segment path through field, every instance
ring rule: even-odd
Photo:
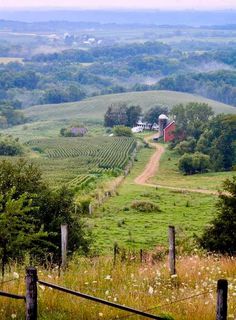
[[[173,186],[167,186],[155,184],[152,184],[148,182],[157,172],[159,168],[160,162],[161,157],[165,151],[165,149],[161,144],[149,142],[153,139],[154,136],[150,136],[145,138],[145,141],[151,146],[156,149],[154,153],[151,157],[144,170],[139,176],[135,178],[134,182],[139,185],[154,187],[158,187],[173,190],[184,192],[193,192],[200,193],[217,195],[219,193],[215,190],[197,189],[182,188],[180,188]]]

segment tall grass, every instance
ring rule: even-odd
[[[76,258],[71,262],[67,271],[59,276],[58,268],[50,269],[38,268],[38,275],[41,280],[57,284],[79,291],[142,310],[150,310],[150,313],[171,315],[175,319],[208,320],[215,319],[216,301],[216,286],[218,278],[226,278],[229,282],[229,319],[236,319],[236,259],[227,257],[211,256],[195,255],[178,257],[177,266],[178,277],[169,277],[167,257],[162,261],[155,261],[147,258],[147,262],[141,263],[131,256],[125,262],[118,261],[114,267],[112,257],[86,258]],[[128,313],[76,297],[39,285],[38,289],[39,301],[39,319],[83,319],[127,319]],[[24,319],[24,302],[0,297],[0,319]],[[25,293],[24,278],[24,266],[13,265],[5,280],[15,277],[15,281],[5,283],[0,285],[0,290],[21,294]],[[132,316],[131,319],[144,319],[138,316]],[[196,296],[190,299],[184,299],[191,296]]]

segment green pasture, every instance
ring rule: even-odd
[[[235,173],[233,171],[227,172],[213,172],[201,174],[189,175],[184,175],[178,171],[178,161],[180,157],[178,154],[173,151],[169,150],[166,145],[166,151],[162,156],[160,162],[160,166],[158,171],[155,176],[149,181],[152,183],[164,186],[170,186],[179,188],[200,189],[212,190],[216,190],[220,189],[223,181],[228,178],[232,177]]]
[[[219,102],[201,97],[196,95],[171,91],[145,91],[143,92],[134,92],[118,94],[105,95],[89,98],[79,102],[65,103],[62,104],[34,106],[25,110],[25,115],[29,117],[34,121],[45,120],[43,121],[56,120],[66,120],[70,119],[87,120],[103,120],[104,115],[109,105],[116,103],[124,103],[140,105],[144,111],[157,104],[166,106],[170,108],[179,103],[185,104],[189,102],[204,102],[209,104],[213,108],[216,113],[236,113],[236,109],[233,107]]]
[[[199,235],[212,218],[215,212],[214,206],[216,201],[217,196],[196,193],[173,191],[161,188],[146,187],[135,185],[133,181],[136,176],[141,173],[145,165],[153,152],[153,149],[145,148],[137,155],[137,160],[131,174],[118,190],[118,195],[109,199],[92,217],[86,218],[86,224],[92,229],[94,237],[94,250],[100,252],[106,253],[111,252],[115,241],[119,246],[134,249],[144,248],[149,249],[159,245],[167,245],[167,233],[168,225],[175,225],[177,230],[177,240],[183,242],[187,247],[189,244],[189,238],[195,234]],[[144,213],[138,212],[130,207],[134,200],[151,201],[159,206],[161,212]]]

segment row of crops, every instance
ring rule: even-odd
[[[100,176],[104,174],[113,174],[125,169],[126,166],[130,158],[136,147],[136,142],[134,138],[126,137],[103,137],[66,138],[40,139],[31,140],[27,142],[27,146],[41,155],[41,159],[45,162],[50,161],[51,167],[53,162],[55,162],[55,167],[72,160],[73,164],[73,173],[75,167],[77,173],[72,180],[70,178],[69,186],[75,189],[82,188],[95,180]],[[68,171],[68,163],[64,168]]]

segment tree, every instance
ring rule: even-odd
[[[132,127],[136,125],[141,115],[142,111],[140,106],[139,105],[135,106],[135,105],[133,106],[129,106],[127,109],[126,116],[127,114],[127,121],[126,125],[130,127]]]
[[[185,105],[181,104],[177,105],[172,108],[171,113],[176,123],[178,131],[176,131],[176,140],[179,141],[179,133],[181,132],[182,137],[186,138],[189,137],[194,137],[197,141],[206,128],[209,121],[214,114],[211,107],[205,103],[199,103],[191,102]]]
[[[205,249],[216,252],[225,253],[232,255],[236,253],[236,176],[232,176],[234,178],[225,180],[223,184],[223,191],[219,195],[218,201],[216,206],[217,210],[217,215],[211,222],[210,226],[205,229],[202,236],[198,239],[201,246]]]
[[[21,144],[19,143],[18,139],[14,139],[10,136],[4,136],[0,134],[0,155],[11,156],[13,156],[22,154],[23,150],[23,148]]]
[[[201,136],[197,143],[196,150],[203,152],[210,155],[212,165],[212,169],[217,171],[222,170],[231,170],[236,161],[235,143],[236,139],[236,115],[218,115],[209,122],[207,127]]]
[[[24,193],[19,196],[16,196],[16,191],[14,187],[3,194],[2,190],[0,193],[0,255],[2,272],[2,276],[4,276],[5,265],[9,262],[10,259],[20,259],[22,260],[26,251],[30,252],[33,246],[35,241],[40,241],[47,237],[47,233],[43,231],[43,228],[36,228],[37,222],[32,215],[28,215],[30,211],[37,209],[32,205],[32,201],[29,197],[27,193]]]
[[[105,113],[104,120],[104,126],[107,127],[112,127],[118,125],[126,125],[128,120],[127,113],[127,105],[124,103],[120,103],[118,104],[117,104],[109,106],[107,112]]]
[[[129,137],[133,136],[133,134],[130,128],[125,126],[121,126],[123,125],[119,126],[115,126],[113,130],[115,136],[125,136]]]
[[[88,252],[90,242],[85,229],[78,216],[74,214],[73,201],[73,193],[63,186],[58,190],[51,190],[43,180],[40,169],[35,165],[24,160],[20,160],[15,163],[5,160],[0,162],[0,179],[1,211],[6,213],[6,203],[13,203],[19,201],[18,209],[13,212],[18,216],[25,214],[22,221],[22,227],[25,231],[27,226],[35,234],[40,234],[44,231],[44,236],[48,235],[43,241],[39,238],[34,238],[30,243],[29,247],[24,247],[24,253],[26,249],[31,256],[43,262],[50,253],[54,262],[60,262],[60,225],[64,223],[68,224],[70,235],[69,247],[68,248],[71,254],[76,250],[80,250],[84,252]],[[23,252],[22,250],[19,255],[14,252],[8,257],[14,259],[22,256]],[[31,224],[23,227],[24,221]],[[18,232],[17,226],[12,232]]]
[[[208,171],[207,170],[210,166],[210,157],[207,155],[202,154],[202,153],[197,152],[193,154],[191,154],[185,153],[179,160],[179,170],[186,174],[190,174],[201,173]]]
[[[158,121],[159,116],[162,114],[168,114],[168,108],[164,106],[163,106],[158,105],[153,107],[146,112],[144,116],[144,120],[148,122],[149,123],[157,123]]]

